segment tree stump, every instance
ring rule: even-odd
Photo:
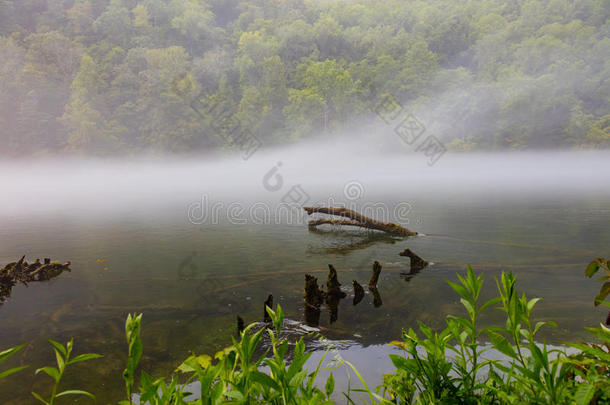
[[[373,272],[369,282],[369,286],[372,287],[376,287],[378,282],[378,280],[382,267],[378,261],[373,262]]]
[[[414,271],[420,270],[427,266],[428,262],[417,255],[409,249],[405,248],[403,252],[399,253],[400,256],[405,256],[410,258],[410,264],[411,270],[416,270]]]
[[[353,280],[353,285],[354,293],[353,304],[354,306],[358,304],[363,298],[365,294],[364,291],[363,287],[355,280]]]

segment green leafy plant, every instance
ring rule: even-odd
[[[601,287],[598,295],[594,299],[594,305],[597,306],[605,301],[605,300],[610,293],[610,265],[609,261],[603,258],[597,258],[589,263],[585,270],[585,275],[591,279],[600,269],[605,271],[606,275],[602,276],[599,280],[599,282],[605,282]]]
[[[549,403],[558,404],[571,402],[571,390],[574,385],[574,380],[567,378],[570,367],[563,361],[566,357],[565,350],[548,350],[546,343],[539,344],[535,338],[540,329],[545,326],[557,326],[552,322],[538,322],[533,325],[531,321],[531,314],[539,298],[528,300],[524,293],[519,297],[515,286],[516,280],[512,273],[502,273],[501,278],[497,283],[502,304],[500,308],[506,315],[506,323],[504,328],[494,328],[489,333],[489,337],[494,347],[509,358],[509,366],[496,361],[493,366],[502,372],[502,375],[492,370],[491,375],[495,384],[495,392],[502,401],[516,403],[545,404]]]
[[[481,313],[490,306],[499,301],[498,297],[481,304],[479,298],[483,283],[481,276],[476,276],[470,267],[465,278],[458,276],[460,283],[447,282],[461,297],[460,301],[466,312],[468,317],[459,317],[451,316],[447,318],[447,328],[437,333],[420,321],[419,328],[424,338],[419,337],[415,330],[403,331],[403,340],[390,343],[404,350],[405,356],[391,354],[390,357],[396,369],[395,373],[384,376],[384,384],[380,387],[396,403],[476,403],[486,396],[488,378],[476,379],[482,369],[490,365],[490,360],[481,361],[481,356],[486,350],[477,341],[486,330],[478,327],[478,320]]]
[[[125,381],[126,391],[128,400],[120,402],[123,403],[132,404],[132,395],[135,382],[135,373],[143,351],[143,347],[140,335],[142,314],[136,315],[129,314],[126,320],[125,328],[128,347],[128,355],[126,368],[123,373],[123,377]]]
[[[27,344],[23,344],[0,352],[0,363],[4,361],[17,352],[23,348]],[[24,369],[28,367],[27,365],[13,368],[0,372],[0,379],[7,377]]]
[[[89,397],[95,399],[94,395],[86,391],[80,390],[67,390],[57,393],[63,375],[68,365],[102,357],[101,355],[92,353],[82,354],[75,357],[71,358],[73,347],[73,340],[68,341],[65,346],[53,340],[49,340],[53,348],[56,358],[57,367],[48,366],[36,370],[35,374],[43,372],[53,379],[54,385],[50,396],[47,401],[39,394],[32,392],[32,395],[41,402],[47,405],[53,405],[56,399],[62,397],[72,395],[84,395]]]
[[[332,404],[329,398],[334,391],[334,379],[331,373],[324,386],[324,390],[317,387],[316,380],[320,371],[325,370],[323,364],[326,354],[320,360],[314,372],[310,373],[304,366],[311,354],[305,352],[305,345],[302,338],[293,344],[282,333],[282,328],[284,316],[282,308],[278,304],[277,311],[267,308],[272,322],[273,328],[262,327],[256,330],[260,325],[251,324],[240,333],[239,339],[233,339],[233,345],[218,352],[213,358],[208,355],[191,355],[175,369],[176,375],[171,376],[166,384],[167,378],[154,379],[142,370],[138,395],[140,404],[163,405],[167,404],[178,405],[187,404],[208,405],[226,403],[305,404]],[[126,324],[127,340],[129,345],[128,364],[125,374],[125,378],[129,401],[122,401],[121,404],[131,404],[134,397],[135,373],[142,351],[140,336],[141,316],[129,315]],[[195,381],[199,383],[199,400],[189,400],[190,393],[184,391],[186,386]],[[266,333],[270,348],[263,352],[260,347]],[[185,375],[187,380],[179,384],[178,375]],[[264,366],[269,372],[262,372]]]
[[[469,266],[466,277],[458,276],[459,283],[448,282],[452,289],[459,294],[461,303],[466,311],[467,317],[447,316],[447,328],[438,332],[420,322],[419,327],[422,337],[412,329],[403,332],[403,341],[391,343],[405,351],[405,356],[389,355],[396,369],[394,373],[385,376],[381,387],[394,403],[493,404],[549,404],[573,403],[576,393],[584,388],[576,382],[573,369],[574,365],[563,350],[549,350],[546,343],[537,341],[536,336],[541,328],[548,325],[553,326],[553,322],[531,322],[531,314],[539,299],[527,299],[526,294],[518,295],[515,284],[516,280],[512,273],[503,273],[497,283],[499,297],[480,303],[480,294],[483,283],[481,276],[476,276]],[[505,326],[480,328],[478,321],[482,312],[497,303],[506,316]],[[488,349],[479,341],[485,337],[489,338],[494,349],[506,356],[504,360],[483,360],[483,355]],[[596,349],[598,359],[603,354]]]

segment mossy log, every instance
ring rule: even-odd
[[[44,281],[58,276],[64,271],[70,271],[69,267],[71,263],[67,262],[63,264],[57,263],[51,263],[49,258],[44,258],[44,263],[43,265],[38,258],[34,263],[29,264],[25,260],[25,256],[22,256],[19,261],[10,263],[0,270],[0,280],[3,281],[12,280],[15,282],[19,282],[26,283],[36,281]]]
[[[394,223],[378,221],[363,215],[353,210],[341,207],[304,207],[304,210],[310,215],[314,213],[318,213],[348,218],[348,220],[326,219],[317,219],[309,221],[308,226],[314,228],[323,224],[329,224],[353,226],[382,231],[393,235],[404,236],[414,236],[419,233],[410,230]]]
[[[63,264],[57,263],[51,263],[50,258],[45,258],[42,264],[38,258],[34,263],[29,264],[25,259],[24,255],[16,262],[10,263],[0,269],[0,303],[2,303],[6,297],[10,295],[12,287],[18,282],[25,284],[32,282],[49,280],[58,276],[65,271],[71,271],[69,267],[71,263],[67,262]]]

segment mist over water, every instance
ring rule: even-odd
[[[358,184],[361,189],[357,198],[366,201],[384,202],[384,197],[397,191],[407,200],[430,194],[441,194],[456,197],[468,195],[483,199],[531,197],[550,194],[562,198],[571,198],[580,194],[603,195],[610,193],[610,162],[605,151],[583,151],[457,154],[448,152],[431,167],[423,154],[398,150],[393,153],[381,151],[372,143],[355,145],[340,141],[316,142],[259,151],[247,161],[238,156],[166,158],[162,159],[106,160],[85,159],[14,161],[0,162],[0,187],[8,193],[0,202],[0,217],[16,217],[32,215],[59,215],[63,216],[129,214],[136,215],[169,205],[179,211],[205,195],[214,201],[278,204],[292,186],[300,186],[308,198],[307,203],[328,205],[329,201],[345,202],[344,188],[350,182]]]

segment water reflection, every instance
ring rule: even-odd
[[[394,244],[407,238],[400,238],[376,231],[355,231],[347,229],[338,229],[332,228],[328,229],[312,228],[308,228],[309,232],[323,237],[324,241],[331,244],[331,246],[317,247],[308,247],[307,254],[322,254],[326,255],[330,254],[343,255],[347,255],[351,253],[371,247],[378,243]]]

